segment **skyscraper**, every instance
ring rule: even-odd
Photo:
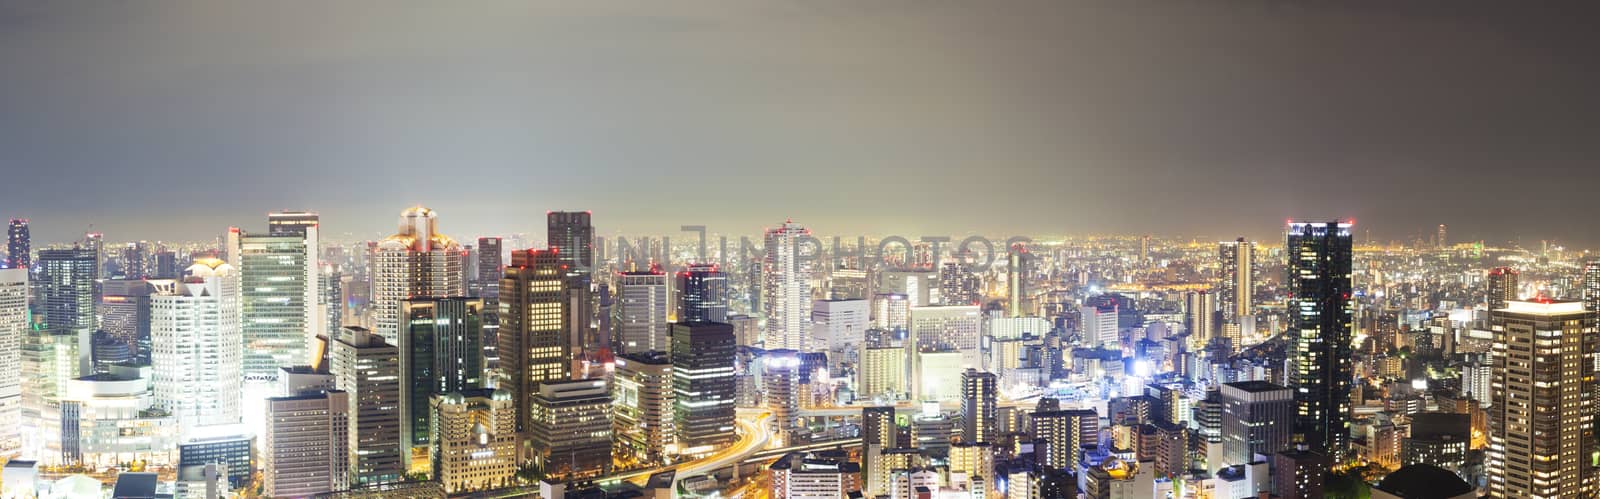
[[[240,313],[238,272],[230,265],[215,258],[201,258],[188,268],[189,276],[171,293],[151,296],[151,327],[153,382],[156,404],[177,418],[183,429],[197,426],[238,423],[241,419],[242,361],[242,330]]]
[[[150,297],[154,294],[172,294],[179,283],[172,279],[150,280],[134,280],[107,280],[102,283],[102,290],[96,308],[99,319],[99,330],[103,331],[128,346],[129,351],[136,353],[136,357],[148,359],[150,354],[151,328],[151,304]]]
[[[1201,345],[1206,345],[1217,330],[1216,321],[1217,312],[1216,295],[1207,290],[1185,292],[1185,323],[1187,331],[1192,341]]]
[[[1269,455],[1288,449],[1292,438],[1295,404],[1292,389],[1262,381],[1246,381],[1222,384],[1220,391],[1222,406],[1221,437],[1223,442],[1225,465],[1248,464],[1256,454]]]
[[[556,252],[560,263],[567,266],[568,270],[576,273],[593,274],[594,238],[590,212],[564,212],[554,211],[547,213],[547,243],[550,249]]]
[[[381,338],[362,327],[344,327],[332,343],[330,374],[334,375],[336,388],[348,394],[348,407],[346,411],[349,421],[347,450],[349,454],[351,486],[362,486],[398,482],[403,478],[407,463],[402,448],[400,426],[400,381],[399,352],[396,346],[385,343]]]
[[[1518,272],[1510,267],[1499,267],[1489,270],[1487,278],[1487,297],[1486,302],[1490,311],[1497,310],[1505,307],[1508,302],[1520,299],[1519,291]],[[1587,279],[1587,267],[1585,278]]]
[[[424,207],[418,206],[403,211],[400,217],[399,232],[379,242],[372,256],[372,299],[373,331],[390,343],[398,344],[400,302],[410,298],[466,296],[466,287],[460,245],[449,237],[437,232],[435,212]]]
[[[346,490],[349,486],[349,453],[345,451],[348,438],[348,394],[335,390],[304,393],[267,399],[267,417],[262,449],[263,468],[262,475],[264,497],[309,497],[323,493]]]
[[[612,387],[612,396],[614,401],[613,426],[619,449],[627,456],[633,456],[645,462],[660,463],[676,437],[674,418],[674,401],[672,363],[665,352],[644,352],[646,353],[619,355],[616,359]]]
[[[1447,228],[1445,224],[1439,224],[1437,228],[1436,244],[1440,248],[1444,248],[1448,247]]]
[[[1351,401],[1351,385],[1354,375],[1351,360],[1352,311],[1351,284],[1353,245],[1349,222],[1296,222],[1290,221],[1286,236],[1289,325],[1287,336],[1290,340],[1288,381],[1295,391],[1296,413],[1295,431],[1298,439],[1313,451],[1329,456],[1330,465],[1343,462],[1349,445]]]
[[[29,327],[28,302],[28,273],[24,268],[0,269],[0,373],[21,373],[21,346]],[[14,456],[21,448],[21,377],[16,375],[0,376],[0,456]]]
[[[94,268],[92,277],[95,281],[101,278],[105,268],[104,236],[100,233],[86,233],[84,238],[79,247],[89,250],[93,256]]]
[[[51,329],[79,329],[96,327],[94,304],[94,295],[97,259],[94,250],[75,247],[71,249],[47,249],[38,251],[42,282],[42,298],[45,303],[45,326]]]
[[[612,308],[614,317],[612,323],[615,330],[611,348],[618,353],[643,353],[653,351],[668,351],[668,315],[669,311],[667,277],[657,266],[648,271],[624,272],[617,276],[617,302]]]
[[[1224,322],[1235,323],[1242,317],[1252,315],[1254,286],[1256,267],[1254,263],[1255,243],[1241,237],[1235,240],[1219,243],[1219,261],[1220,265],[1218,293]]]
[[[1028,256],[1026,248],[1019,244],[1011,247],[1008,255],[1007,278],[1007,301],[1006,312],[1009,317],[1020,317],[1024,315],[1024,301],[1026,297],[1026,268]]]
[[[611,468],[612,424],[610,418],[612,402],[604,379],[542,382],[532,398],[532,413],[529,419],[534,451],[533,462],[543,472],[545,480],[556,481],[590,478],[607,473]]]
[[[1583,268],[1582,283],[1582,297],[1587,309],[1593,311],[1600,311],[1600,260],[1590,260],[1585,263]]]
[[[765,256],[761,270],[763,284],[761,289],[763,312],[767,322],[765,344],[766,349],[789,349],[803,351],[807,349],[805,321],[810,311],[811,295],[810,286],[812,264],[801,255],[800,240],[809,236],[810,231],[789,220],[779,227],[767,230],[765,234]]]
[[[472,284],[471,292],[473,296],[488,299],[494,298],[498,296],[500,278],[503,276],[502,239],[498,237],[479,237],[477,241],[477,273]]]
[[[1489,475],[1489,498],[1534,498],[1587,497],[1593,495],[1597,487],[1591,452],[1595,452],[1594,415],[1596,407],[1595,392],[1595,358],[1600,342],[1595,313],[1584,309],[1582,302],[1512,301],[1490,313],[1494,338],[1489,448],[1486,465]]]
[[[8,230],[8,255],[5,267],[16,269],[29,269],[32,261],[30,256],[31,240],[28,219],[10,219]]]
[[[857,299],[830,299],[814,301],[811,316],[813,327],[812,341],[816,342],[813,349],[818,350],[842,351],[852,349],[863,342],[864,334],[870,323],[869,303],[865,300]]]
[[[268,216],[269,231],[265,234],[241,233],[237,239],[239,246],[228,251],[238,255],[245,351],[244,370],[246,376],[256,380],[269,380],[277,375],[279,368],[311,363],[311,348],[317,337],[325,334],[325,321],[318,304],[324,301],[320,295],[320,251],[318,247],[318,217],[311,213],[273,213]]]
[[[735,361],[736,349],[732,325],[708,322],[672,323],[671,329],[673,376],[673,388],[675,400],[674,419],[680,452],[687,454],[702,454],[732,443],[735,439],[734,426],[736,388],[735,377]]]
[[[122,277],[133,279],[151,277],[151,270],[148,265],[149,249],[148,243],[144,241],[126,243],[121,253],[122,271]]]
[[[500,328],[498,338],[499,369],[506,380],[499,387],[510,392],[517,404],[517,429],[524,437],[518,450],[525,460],[531,452],[527,436],[527,415],[531,414],[531,400],[540,382],[570,379],[572,353],[563,328],[573,311],[566,304],[569,298],[564,286],[566,270],[554,250],[523,250],[514,252],[500,282],[499,303]]]
[[[676,291],[678,296],[675,322],[690,322],[701,321],[727,323],[728,307],[727,275],[714,264],[691,264],[688,269],[677,274]]]
[[[970,443],[982,442],[995,443],[998,436],[995,429],[998,385],[996,376],[991,373],[968,368],[961,377],[962,391],[963,441]]]
[[[429,439],[432,396],[485,387],[483,351],[480,345],[483,307],[481,298],[418,298],[402,301],[398,350],[400,354],[400,407],[403,418],[400,425],[403,440],[412,450],[411,463],[423,462]]]

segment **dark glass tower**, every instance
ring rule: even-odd
[[[11,219],[8,228],[8,256],[5,268],[29,268],[31,264],[30,252],[31,242],[28,219]]]
[[[474,295],[483,298],[494,298],[498,296],[500,278],[503,276],[502,239],[498,237],[479,237],[477,241],[477,274],[474,278],[472,289]]]
[[[736,345],[732,326],[724,323],[693,322],[689,323],[675,323],[670,326],[670,339],[672,343],[673,387],[676,396],[674,416],[679,446],[688,453],[698,454],[724,447],[737,439],[734,429],[736,387],[735,368]]]
[[[78,329],[95,327],[95,287],[97,255],[93,249],[74,248],[70,249],[46,249],[39,252],[43,284],[42,289],[43,299],[46,305],[45,319],[46,327],[52,329]]]
[[[429,441],[431,397],[485,386],[481,339],[483,303],[479,298],[416,298],[401,302],[400,331],[398,348],[401,359],[402,439],[413,448],[427,446]]]
[[[714,265],[708,264],[693,264],[688,269],[677,274],[676,288],[678,295],[676,316],[678,322],[690,322],[701,321],[726,323],[728,305],[727,294],[727,276]]]
[[[1349,446],[1352,372],[1352,322],[1351,277],[1353,248],[1350,222],[1295,222],[1288,223],[1286,238],[1289,325],[1287,336],[1290,342],[1288,382],[1295,391],[1296,418],[1294,427],[1296,438],[1314,451],[1328,456],[1329,466],[1339,466],[1344,460]]]
[[[585,212],[548,212],[547,217],[547,243],[549,248],[557,252],[559,261],[574,272],[588,274],[592,273],[593,265],[593,228],[591,224],[591,213]]]

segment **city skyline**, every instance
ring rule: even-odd
[[[0,0],[0,316],[0,496],[60,499],[435,498],[911,499],[1600,498],[1600,233],[1593,186],[1600,185],[1600,74],[1592,18],[1550,4],[1065,0],[734,0],[421,3],[361,0],[316,5],[168,0],[107,4]]]
[[[1,8],[0,93],[0,215],[33,219],[37,241],[61,241],[89,229],[150,239],[199,239],[265,212],[289,208],[317,211],[328,220],[328,238],[373,238],[397,204],[425,203],[457,218],[456,234],[538,233],[536,212],[585,208],[610,215],[596,233],[669,233],[682,223],[755,234],[770,220],[791,217],[824,234],[1015,232],[1033,234],[1125,232],[1267,239],[1278,219],[1356,217],[1375,240],[1405,240],[1443,222],[1459,240],[1552,239],[1572,245],[1600,245],[1600,232],[1522,215],[1532,207],[1580,219],[1600,215],[1581,190],[1596,180],[1597,139],[1581,121],[1600,107],[1600,74],[1582,49],[1596,36],[1577,19],[1557,11],[1485,5],[1284,5],[1242,2],[1207,5],[1018,1],[1005,8],[880,1],[871,5],[698,1],[648,13],[616,3],[367,9],[353,3],[311,11],[251,5],[153,3],[82,8],[49,2]],[[1509,181],[1536,178],[1567,179],[1536,189],[1501,189]],[[175,198],[210,208],[155,217]],[[705,185],[722,186],[717,197],[684,197],[682,193]],[[913,199],[936,200],[918,211],[895,207]],[[69,191],[88,201],[62,204],[52,193]],[[520,185],[567,185],[529,196]],[[416,180],[441,167],[466,174]],[[1335,189],[1297,189],[1332,182]]]

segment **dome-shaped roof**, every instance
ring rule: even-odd
[[[491,395],[491,399],[495,401],[512,401],[513,399],[512,395],[509,391],[501,389],[495,389]]]
[[[1387,476],[1378,484],[1377,488],[1400,497],[1413,499],[1426,498],[1452,498],[1473,492],[1474,488],[1454,473],[1442,468],[1428,464],[1414,464],[1403,467]]]
[[[460,392],[450,392],[450,393],[443,395],[443,402],[449,404],[465,404],[465,397]]]

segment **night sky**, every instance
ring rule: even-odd
[[[1288,217],[1353,217],[1377,239],[1408,239],[1447,222],[1453,239],[1549,239],[1600,246],[1600,33],[1593,8],[1551,3],[1231,1],[698,0],[662,2],[67,2],[0,0],[0,217],[30,217],[39,242],[63,241],[93,224],[111,240],[210,238],[231,224],[263,229],[267,210],[306,209],[322,212],[326,231],[362,238],[389,232],[400,209],[419,202],[438,210],[446,234],[541,233],[546,209],[593,209],[601,233],[675,233],[679,224],[704,224],[720,232],[753,233],[791,216],[823,235],[1116,232],[1275,238]]]

